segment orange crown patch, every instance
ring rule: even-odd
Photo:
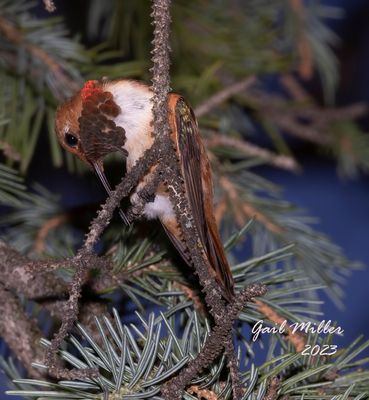
[[[81,91],[81,96],[82,100],[85,100],[90,96],[97,93],[102,92],[101,88],[98,85],[98,81],[96,80],[90,80],[88,81],[87,81]]]

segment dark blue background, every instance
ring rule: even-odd
[[[368,238],[369,220],[369,177],[363,177],[354,181],[342,181],[337,178],[335,163],[304,155],[302,160],[305,169],[302,176],[295,176],[275,170],[266,171],[265,175],[274,182],[281,185],[285,190],[285,197],[290,201],[304,208],[309,210],[310,215],[319,217],[320,222],[315,228],[329,235],[332,240],[343,248],[346,255],[353,260],[358,260],[369,266],[369,242]],[[348,280],[345,289],[345,310],[339,310],[326,296],[322,296],[326,301],[323,307],[324,317],[320,318],[335,321],[345,330],[344,338],[335,340],[341,345],[346,345],[353,341],[358,335],[362,333],[369,338],[369,314],[367,310],[369,302],[369,292],[367,288],[369,277],[369,272],[366,267],[363,271],[355,271]],[[365,355],[369,355],[368,350]]]
[[[369,265],[369,177],[363,176],[351,181],[342,181],[337,177],[335,164],[333,160],[323,158],[312,152],[311,148],[299,145],[295,150],[298,158],[304,169],[302,175],[295,175],[274,169],[263,168],[261,172],[265,176],[285,188],[285,198],[303,208],[308,209],[311,215],[319,217],[321,221],[317,228],[328,235],[343,248],[348,257]],[[342,6],[346,11],[345,19],[328,22],[342,38],[342,44],[337,54],[340,59],[342,82],[337,93],[337,104],[342,105],[357,101],[369,101],[369,5],[367,0],[325,0],[326,4]],[[345,311],[338,310],[328,299],[323,307],[326,319],[336,320],[345,331],[344,338],[340,340],[340,345],[350,344],[359,334],[363,333],[369,338],[369,315],[367,311],[369,303],[369,292],[367,288],[369,279],[369,270],[355,272],[349,279],[346,288]],[[96,192],[96,183],[76,177],[70,177],[59,171],[46,170],[42,163],[34,163],[32,177],[55,192],[63,191],[63,202],[68,205],[82,204],[90,198],[90,193]],[[364,119],[362,128],[367,129],[369,124]],[[5,383],[0,381],[0,387],[5,388]]]

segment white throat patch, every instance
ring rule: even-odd
[[[117,125],[125,129],[127,139],[124,148],[128,151],[127,164],[127,168],[130,169],[136,161],[151,145],[153,141],[151,133],[152,129],[151,125],[152,117],[152,102],[150,101],[152,93],[147,86],[138,82],[126,80],[111,82],[106,84],[105,88],[113,94],[114,100],[121,108],[121,112],[114,120]]]

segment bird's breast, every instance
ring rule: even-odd
[[[135,163],[153,143],[152,128],[151,124],[152,118],[152,104],[151,100],[152,94],[148,87],[137,82],[124,80],[106,83],[105,88],[112,93],[114,101],[120,107],[120,113],[115,117],[114,122],[125,130],[126,141],[124,147],[128,151],[127,164],[128,171]]]

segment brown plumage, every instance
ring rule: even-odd
[[[94,167],[109,193],[110,188],[103,173],[103,158],[112,151],[120,151],[127,159],[127,170],[129,171],[137,160],[153,143],[152,129],[151,92],[147,86],[139,82],[120,80],[121,81],[105,82],[90,81],[70,100],[58,108],[56,119],[56,129],[59,140],[66,149]],[[176,149],[185,186],[185,192],[198,234],[206,255],[209,267],[223,291],[224,298],[231,300],[234,295],[233,279],[214,217],[212,180],[208,157],[200,136],[196,120],[192,111],[181,96],[171,93],[168,100],[169,120],[171,131],[171,137]],[[144,215],[148,218],[159,218],[168,236],[185,261],[191,266],[190,256],[182,237],[181,228],[177,222],[168,194],[163,184],[158,188],[153,202],[145,204]],[[144,186],[150,178],[152,172],[143,178],[136,191]],[[130,202],[135,204],[137,197],[134,192]]]
[[[234,295],[232,274],[227,260],[214,216],[213,201],[213,191],[211,173],[208,157],[201,139],[196,119],[191,109],[180,95],[170,94],[168,104],[172,139],[175,143],[185,184],[185,191],[200,240],[205,250],[209,263],[218,282],[224,290],[225,297],[230,300]],[[178,240],[180,227],[174,228],[174,220],[171,224],[163,222],[169,237],[186,260],[186,249],[184,243]]]

